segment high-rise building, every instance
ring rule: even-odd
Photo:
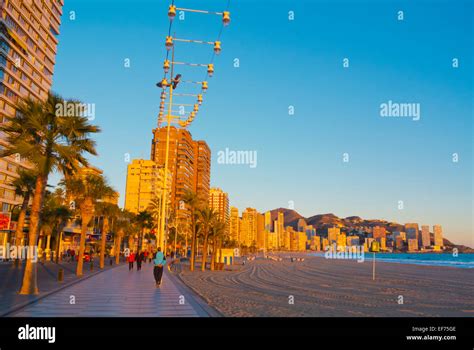
[[[257,238],[258,216],[258,212],[253,208],[246,208],[242,215],[242,220],[240,226],[240,238],[241,244],[248,247],[257,246]]]
[[[312,236],[312,237],[310,241],[310,248],[311,250],[320,251],[321,249],[321,237],[319,236]]]
[[[134,159],[127,167],[127,174],[125,200],[125,209],[133,213],[138,213],[147,210],[151,202],[156,198],[161,198],[163,194],[163,186],[164,168],[157,165],[153,160]],[[168,190],[170,189],[171,183],[171,174],[168,174]],[[170,197],[170,190],[168,193],[168,197]]]
[[[178,217],[185,206],[183,200],[184,196],[187,191],[194,191],[202,201],[207,202],[209,197],[210,185],[210,170],[211,152],[205,141],[194,141],[189,131],[171,126],[170,131],[168,161],[168,170],[171,174],[172,181],[171,190],[171,204],[172,208],[178,211]],[[153,130],[153,137],[151,149],[151,159],[159,166],[164,166],[166,154],[167,127],[162,127]]]
[[[332,244],[336,242],[337,241],[337,237],[340,233],[340,228],[338,227],[332,227],[328,228],[328,233],[327,237],[329,244]]]
[[[235,242],[240,242],[240,220],[238,208],[234,207],[230,207],[230,237],[231,239],[237,241]]]
[[[305,251],[306,249],[306,233],[304,232],[296,231],[291,227],[287,227],[287,229],[289,233],[290,243],[290,248],[288,248],[292,251]]]
[[[407,240],[408,244],[408,251],[414,251],[418,250],[418,240],[413,238],[414,239],[409,239]]]
[[[257,247],[258,249],[262,249],[266,248],[266,240],[265,219],[265,215],[263,214],[257,213]]]
[[[316,230],[313,225],[308,225],[305,227],[305,231],[307,236],[307,240],[310,241],[311,241],[312,237],[316,236]]]
[[[444,246],[443,239],[442,229],[441,225],[435,225],[433,226],[434,240],[434,246],[439,247],[441,247],[440,248]]]
[[[267,249],[275,250],[278,249],[277,238],[277,234],[274,232],[265,231],[267,232]]]
[[[273,230],[272,220],[271,217],[271,213],[272,212],[269,211],[265,212],[265,230],[269,232],[272,232]]]
[[[45,99],[52,85],[52,78],[54,70],[56,52],[63,5],[63,0],[37,1],[12,1],[0,0],[1,15],[0,24],[0,123],[4,123],[8,118],[16,115],[15,105],[20,97],[25,98],[29,97],[39,100]],[[10,184],[17,177],[19,168],[32,168],[31,164],[16,156],[9,156],[0,160],[0,212],[10,212],[13,206],[21,204],[22,198],[15,195],[14,189]],[[0,134],[0,148],[6,145],[4,137]]]
[[[419,227],[418,223],[407,223],[404,225],[407,238],[408,239],[414,239],[418,240],[419,228]]]
[[[278,212],[277,220],[275,220],[274,225],[275,231],[277,235],[278,248],[283,247],[284,247],[285,243],[285,237],[284,217],[284,213],[282,212]]]
[[[226,235],[230,233],[230,223],[229,202],[229,198],[228,193],[223,191],[219,188],[211,188],[209,194],[209,207],[218,213],[219,219],[224,223],[226,228],[225,231]]]
[[[300,218],[297,223],[297,226],[298,232],[304,232],[306,231],[306,227],[307,225],[305,219],[301,218]]]
[[[421,227],[421,247],[427,247],[431,246],[431,242],[430,235],[429,227],[428,225],[424,225],[422,226]]]
[[[209,195],[210,188],[211,160],[211,151],[209,147],[205,141],[199,140],[194,142],[194,149],[197,160],[196,182],[196,186],[195,191],[200,198],[204,201],[206,201]]]
[[[337,247],[345,247],[347,242],[346,236],[347,235],[343,233],[339,233],[336,237],[336,241]]]

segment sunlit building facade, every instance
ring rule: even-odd
[[[228,193],[224,192],[221,188],[211,188],[209,194],[209,207],[218,213],[219,218],[225,225],[225,232],[227,236],[230,232],[230,221],[229,202],[229,198]]]
[[[231,240],[238,242],[240,241],[240,221],[239,212],[238,208],[234,207],[230,207],[230,236]]]
[[[202,202],[208,202],[209,198],[210,184],[211,151],[205,141],[194,141],[189,131],[171,126],[170,131],[168,161],[168,170],[171,175],[172,180],[171,189],[171,206],[178,214],[178,216],[187,215],[186,205],[183,200],[187,191],[195,192]],[[153,137],[151,149],[151,158],[158,166],[165,167],[166,150],[167,127],[161,127],[153,130]]]
[[[242,215],[242,220],[240,224],[240,240],[241,244],[248,247],[257,246],[257,237],[258,217],[258,213],[256,209],[252,208],[246,208]]]
[[[435,225],[433,226],[434,242],[434,246],[440,248],[444,246],[443,240],[443,236],[442,229],[441,225]]]
[[[136,159],[129,164],[127,170],[127,175],[125,197],[125,209],[133,213],[138,213],[147,210],[154,199],[162,199],[163,187],[164,169],[156,164],[155,162],[150,160]],[[171,176],[168,176],[168,189],[170,189],[171,181]]]
[[[16,115],[15,105],[20,97],[24,98],[45,99],[52,85],[52,80],[54,69],[63,4],[63,0],[27,1],[16,1],[0,0],[1,17],[0,22],[0,123],[6,122],[6,117],[11,117]],[[17,176],[20,167],[31,168],[29,164],[19,157],[11,156],[0,159],[0,211],[7,212],[11,210],[13,206],[20,204],[22,199],[15,195],[14,189],[10,184]],[[0,135],[0,148],[6,145],[3,135]]]

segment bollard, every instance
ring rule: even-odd
[[[111,258],[110,260],[110,266],[114,265],[113,264],[113,260]]]
[[[63,268],[59,268],[58,273],[58,282],[63,282],[64,276],[64,272]]]

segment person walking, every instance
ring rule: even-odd
[[[146,264],[148,261],[148,251],[145,251],[143,254],[144,258],[143,259]]]
[[[127,258],[127,260],[129,264],[129,271],[132,270],[133,270],[135,258],[135,253],[133,252],[131,252]]]
[[[139,253],[137,252],[136,258],[137,266],[137,271],[140,271],[142,266],[143,256],[143,252]]]
[[[156,287],[160,287],[162,282],[162,278],[164,266],[166,265],[166,259],[160,247],[158,247],[158,251],[157,252],[154,261],[153,259],[154,265],[154,269],[153,271],[156,284]]]

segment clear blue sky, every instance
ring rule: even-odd
[[[331,212],[339,216],[358,215],[365,218],[379,218],[404,223],[441,224],[448,239],[473,246],[472,166],[473,70],[473,1],[272,1],[230,0],[232,23],[222,34],[222,53],[215,61],[215,76],[209,80],[209,89],[202,107],[190,130],[194,138],[207,140],[213,154],[211,183],[229,192],[231,204],[242,209],[249,206],[262,211],[287,206],[292,200],[296,210],[306,216]],[[143,0],[66,0],[61,30],[53,89],[60,94],[96,104],[96,122],[104,130],[97,138],[100,156],[90,161],[101,168],[124,200],[126,172],[125,152],[133,158],[149,158],[152,127],[156,126],[160,92],[154,85],[162,76],[162,63],[165,55],[164,38],[168,30],[167,1]],[[185,21],[176,20],[173,27],[177,37],[214,41],[221,27],[218,16],[187,14]],[[385,119],[379,116],[379,105],[388,101],[421,103],[421,119],[417,121],[400,118]],[[258,151],[258,167],[217,164],[217,151],[226,149]],[[176,44],[176,60],[190,60],[207,63],[211,55],[211,48],[197,45]],[[176,0],[176,5],[221,11],[227,6],[227,0]],[[184,78],[201,80],[204,71],[182,69]],[[453,57],[459,58],[460,67],[454,70],[450,64]],[[344,69],[341,64],[344,57],[350,58],[350,68]],[[344,151],[350,154],[349,164],[341,162]],[[397,21],[398,10],[404,10],[405,21]],[[295,21],[288,21],[288,11],[295,11]],[[288,105],[295,106],[295,116],[288,115]],[[459,163],[453,163],[450,156],[459,153]],[[131,59],[131,68],[124,68],[125,58]],[[240,68],[233,68],[234,58],[240,59]],[[398,210],[398,200],[404,200],[404,210]],[[75,11],[76,20],[69,20],[70,11]],[[183,85],[181,92],[192,91]]]

